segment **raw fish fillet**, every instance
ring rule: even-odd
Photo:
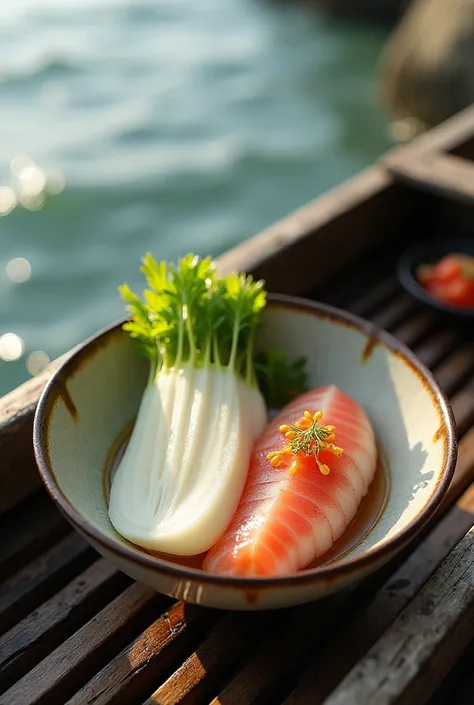
[[[234,518],[223,536],[207,554],[203,568],[212,573],[240,576],[275,576],[294,573],[331,549],[353,519],[374,475],[377,458],[377,452],[373,429],[363,408],[353,399],[334,386],[326,386],[301,395],[286,407],[267,426],[253,449],[247,481]],[[335,426],[335,444],[344,450],[340,458],[327,450],[319,450],[318,459],[324,471],[329,467],[329,474],[323,474],[314,457],[301,454],[285,456],[276,468],[267,457],[270,452],[283,449],[288,443],[279,426],[293,424],[303,417],[305,410],[312,415],[319,411],[323,414],[321,424]]]

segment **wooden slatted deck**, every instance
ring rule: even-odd
[[[68,525],[39,486],[31,446],[33,410],[48,371],[0,402],[0,705],[411,705],[473,705],[474,674],[474,331],[451,328],[410,299],[399,287],[394,271],[396,254],[415,238],[474,233],[474,158],[474,107],[411,145],[388,154],[380,164],[222,257],[221,268],[244,269],[265,278],[271,291],[310,296],[349,310],[384,327],[415,351],[449,395],[459,431],[459,455],[455,475],[443,504],[419,537],[396,560],[348,591],[316,603],[277,612],[227,613],[179,603],[134,582],[97,555]]]
[[[274,613],[224,613],[177,603],[135,583],[94,553],[67,525],[42,489],[0,519],[0,703],[4,705],[145,703],[246,705],[253,703],[300,705],[356,703],[426,702],[470,640],[473,626],[474,538],[467,534],[474,523],[474,417],[474,357],[472,343],[454,329],[440,327],[437,320],[405,296],[385,260],[371,270],[379,273],[375,281],[356,272],[323,298],[373,320],[410,346],[431,369],[450,397],[459,430],[459,461],[449,494],[429,531],[400,559],[349,592],[318,603]],[[432,655],[443,641],[442,658],[431,661]],[[448,622],[446,610],[453,610]]]

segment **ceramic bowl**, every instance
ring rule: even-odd
[[[294,357],[306,356],[311,387],[334,383],[364,406],[373,424],[389,478],[388,497],[376,521],[351,545],[343,556],[312,569],[279,578],[258,579],[221,577],[150,555],[122,538],[109,523],[104,470],[116,441],[126,425],[133,422],[147,377],[147,362],[137,354],[133,343],[118,323],[89,340],[55,373],[44,391],[37,410],[34,427],[34,448],[41,476],[51,496],[71,524],[107,559],[133,578],[171,596],[207,606],[232,609],[268,609],[312,601],[359,581],[393,557],[417,534],[440,503],[452,477],[456,456],[455,428],[450,406],[431,375],[404,346],[366,321],[328,306],[300,299],[272,295],[269,300],[259,338],[259,348],[274,346]]]
[[[398,279],[407,292],[420,303],[441,315],[458,323],[471,325],[474,320],[474,309],[465,309],[447,304],[432,297],[419,283],[416,277],[416,271],[421,264],[434,264],[447,255],[453,253],[460,253],[474,256],[474,239],[461,239],[447,238],[443,240],[421,242],[409,248],[403,253],[398,262],[397,269]]]

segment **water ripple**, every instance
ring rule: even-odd
[[[0,10],[0,131],[0,203],[7,214],[0,218],[1,255],[0,272],[0,336],[10,332],[22,342],[20,359],[0,360],[0,394],[32,375],[42,359],[53,358],[123,313],[116,286],[124,281],[140,288],[139,259],[149,249],[160,257],[175,258],[189,250],[215,255],[247,238],[370,163],[386,148],[383,117],[371,107],[372,73],[384,37],[381,32],[331,23],[292,7],[249,0],[67,0],[2,0]],[[29,155],[42,173],[31,172],[26,191],[38,191],[43,173],[59,172],[67,178],[64,192],[47,198],[41,210],[29,211],[16,204],[21,195],[9,165],[16,155]],[[7,262],[30,264],[31,276],[6,276]]]

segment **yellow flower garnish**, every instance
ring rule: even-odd
[[[303,417],[294,424],[280,426],[279,430],[289,442],[283,449],[268,453],[266,457],[270,460],[273,467],[279,467],[284,457],[291,455],[297,456],[300,454],[308,457],[313,456],[317,466],[323,475],[329,475],[330,468],[319,460],[319,451],[329,451],[339,458],[343,453],[343,449],[335,445],[335,427],[330,425],[318,425],[323,415],[320,410],[311,416],[310,411],[305,411]],[[290,465],[288,472],[292,475],[296,474],[297,468],[296,459]]]

